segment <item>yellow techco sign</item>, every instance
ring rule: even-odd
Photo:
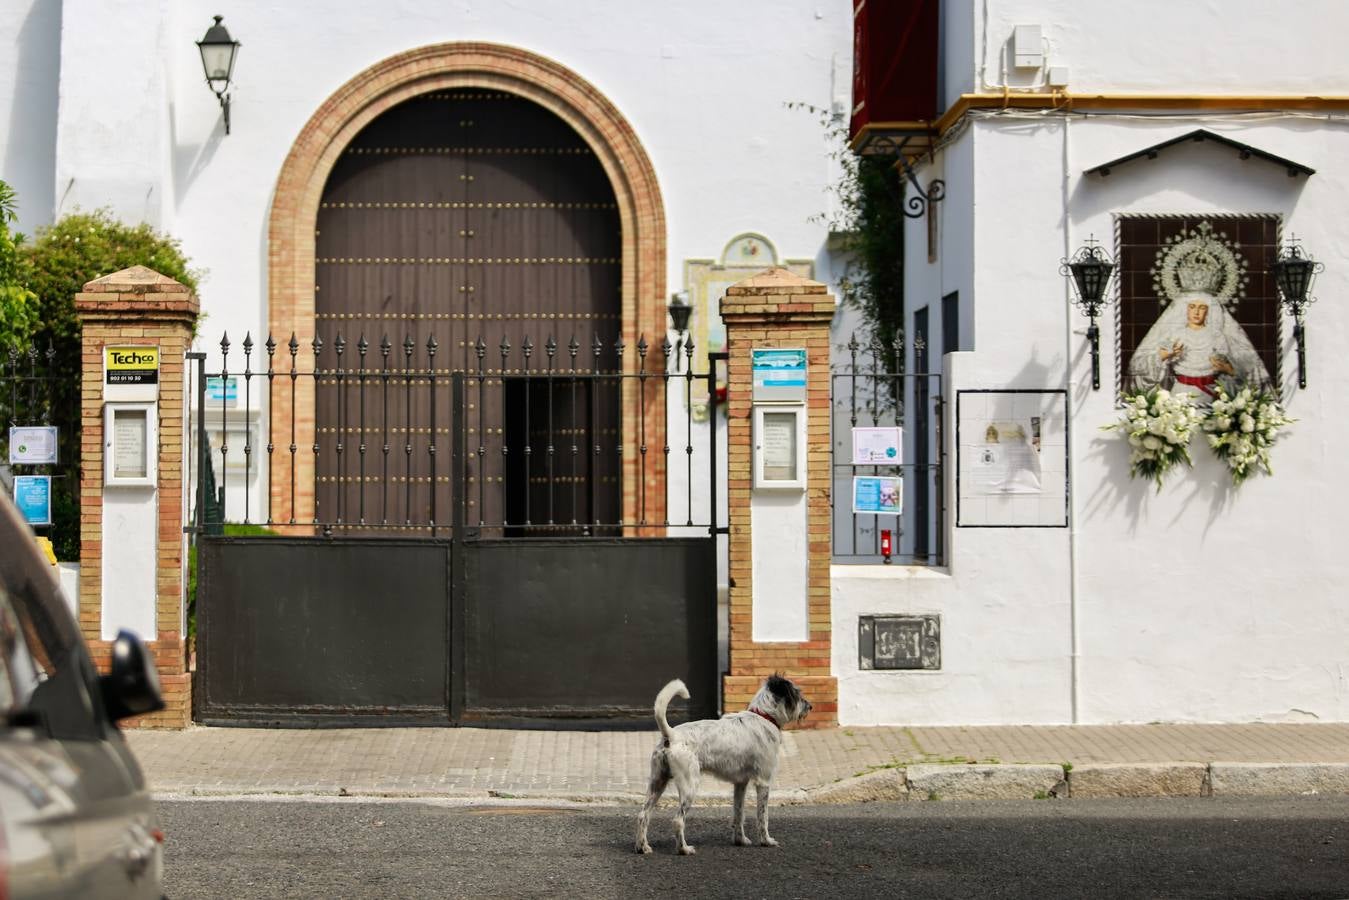
[[[156,384],[158,380],[159,360],[159,351],[157,347],[107,347],[105,351],[106,384]]]

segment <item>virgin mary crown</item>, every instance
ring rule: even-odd
[[[1222,263],[1205,248],[1199,247],[1180,257],[1176,264],[1176,280],[1183,292],[1200,292],[1216,294],[1221,286],[1223,271]]]
[[[1184,229],[1165,241],[1165,245],[1157,251],[1157,267],[1152,270],[1154,287],[1164,306],[1184,294],[1198,292],[1206,293],[1226,307],[1231,307],[1244,292],[1246,281],[1246,259],[1234,249],[1223,233],[1215,233],[1211,224],[1205,220],[1192,229]]]

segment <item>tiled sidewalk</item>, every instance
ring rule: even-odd
[[[195,727],[181,732],[140,730],[127,735],[155,791],[164,794],[299,794],[480,795],[631,799],[644,792],[649,754],[656,742],[655,732],[597,732],[438,728],[282,730]],[[857,728],[788,732],[777,787],[809,790],[881,768],[920,763],[980,764],[1241,763],[1349,763],[1349,724],[1160,725],[1080,726]]]

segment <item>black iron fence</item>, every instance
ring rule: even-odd
[[[831,379],[832,444],[831,453],[832,546],[834,563],[847,564],[888,563],[934,565],[945,564],[944,531],[945,519],[942,380],[939,373],[901,371],[902,347],[861,346],[854,337],[848,345],[848,362],[836,363]]]
[[[72,446],[77,447],[78,435],[44,430],[64,421],[78,420],[78,413],[66,408],[60,387],[70,394],[69,378],[63,379],[56,374],[54,363],[56,352],[53,347],[42,349],[31,345],[23,349],[11,347],[0,353],[0,467],[4,474],[3,487],[11,496],[22,494],[34,501],[26,509],[31,514],[43,509],[43,497],[49,521],[33,523],[40,531],[50,528],[60,558],[77,558],[78,509],[74,506],[79,485],[71,483],[73,469],[69,459]],[[51,453],[55,461],[36,462]],[[25,446],[11,446],[16,437]]]
[[[327,342],[319,335],[303,343],[293,334],[286,343],[220,340],[220,370],[208,373],[205,353],[194,353],[199,525],[220,521],[312,529],[317,533],[424,533],[432,536],[465,527],[480,536],[573,536],[655,535],[677,525],[715,531],[718,483],[715,429],[694,423],[695,398],[705,395],[716,407],[715,368],[726,356],[714,353],[705,372],[695,372],[693,344],[605,341],[597,334],[560,343],[555,338],[460,342],[447,354],[435,334],[372,343],[362,334],[353,341],[338,332]]]

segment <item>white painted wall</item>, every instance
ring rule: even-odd
[[[514,45],[555,60],[590,81],[629,119],[655,167],[668,217],[668,289],[678,289],[684,258],[717,256],[727,237],[746,230],[771,234],[782,256],[814,256],[824,239],[823,227],[806,219],[826,208],[827,142],[815,116],[783,105],[794,100],[829,107],[836,58],[851,59],[851,13],[846,4],[696,3],[642,7],[592,0],[559,6],[547,0],[502,4],[397,0],[381,8],[378,29],[371,29],[369,4],[344,0],[326,5],[321,18],[308,9],[249,0],[229,9],[224,23],[243,45],[237,61],[231,136],[220,132],[218,107],[203,83],[195,45],[217,7],[201,2],[176,3],[170,17],[170,54],[175,71],[173,164],[177,189],[177,229],[192,260],[211,270],[201,289],[212,335],[224,329],[235,335],[264,327],[266,222],[275,177],[300,128],[334,90],[371,64],[419,46],[444,41],[481,40]]]
[[[1336,239],[1349,186],[1349,133],[1341,116],[1261,115],[1071,116],[1040,113],[982,113],[922,170],[924,177],[945,171],[941,262],[927,264],[922,222],[910,222],[907,281],[910,309],[960,285],[963,320],[970,302],[973,351],[945,358],[948,398],[961,388],[1068,388],[1073,527],[1065,529],[950,529],[950,570],[834,568],[834,663],[840,679],[840,720],[846,724],[903,723],[1342,721],[1349,719],[1349,603],[1341,589],[1347,564],[1335,538],[1347,489],[1332,449],[1349,441],[1349,426],[1335,402],[1349,387],[1349,365],[1338,351],[1349,323],[1341,297],[1349,285],[1349,255]],[[1114,214],[1277,213],[1326,267],[1313,292],[1322,299],[1308,314],[1309,387],[1298,390],[1290,321],[1284,321],[1284,398],[1297,422],[1274,450],[1275,477],[1256,477],[1237,490],[1200,440],[1190,446],[1196,465],[1160,491],[1128,477],[1127,451],[1118,437],[1098,430],[1114,420],[1115,308],[1102,317],[1102,391],[1092,391],[1085,319],[1073,307],[1058,263],[1093,234],[1114,252]],[[1117,8],[1050,2],[988,3],[999,36],[1013,24],[1048,22],[1052,42],[1069,33],[1091,90],[1111,91],[1345,94],[1342,70],[1323,65],[1328,43],[1349,10],[1317,4],[1324,27],[1297,51],[1242,3],[1167,5],[1168,29],[1155,29],[1139,3]],[[856,661],[857,616],[880,613],[941,613],[944,663],[940,672],[861,672]],[[1268,162],[1243,161],[1213,144],[1180,146],[1098,177],[1083,170],[1201,127],[1313,167],[1317,175],[1294,179]],[[1207,30],[1224,38],[1182,53],[1183,36]],[[1215,58],[1250,59],[1258,45],[1260,66],[1216,65]],[[1131,59],[1151,65],[1144,77]]]
[[[808,598],[808,541],[806,495],[804,491],[752,490],[751,494],[752,614],[752,637],[756,642],[808,641],[810,637]]]
[[[1093,0],[946,0],[948,17],[963,18],[966,9],[973,12],[975,71],[958,71],[948,76],[948,83],[972,82],[978,90],[1000,90],[1002,85],[1018,87],[1044,86],[1044,71],[1017,69],[1008,66],[1007,45],[1015,25],[1041,25],[1048,65],[1070,67],[1069,91],[1077,93],[1106,91],[1120,93],[1342,95],[1349,92],[1349,71],[1343,66],[1340,40],[1347,10],[1338,0],[1302,0],[1282,11],[1258,0],[1166,2],[1162,0],[1135,0],[1123,3]],[[951,62],[957,65],[962,57],[953,54]]]
[[[825,132],[813,114],[785,108],[795,100],[827,109],[851,60],[851,11],[847,4],[695,3],[637,8],[603,0],[558,5],[548,0],[501,4],[397,0],[382,7],[373,29],[369,4],[344,0],[326,5],[320,17],[310,9],[246,0],[226,10],[225,25],[243,45],[236,66],[231,135],[224,136],[217,103],[203,83],[196,46],[218,7],[202,2],[184,2],[68,0],[63,52],[84,55],[63,80],[57,186],[63,204],[110,205],[127,218],[149,217],[171,227],[194,265],[208,270],[200,289],[206,318],[200,343],[217,369],[219,335],[265,337],[267,220],[276,175],[299,130],[331,93],[367,66],[413,48],[441,41],[482,40],[514,45],[556,60],[591,82],[628,118],[653,162],[666,206],[669,291],[679,289],[684,258],[716,256],[728,237],[745,230],[771,234],[783,257],[814,257],[825,242],[824,225],[806,220],[826,209],[831,171]],[[117,30],[118,18],[135,18],[132,7],[144,18],[159,18],[139,35],[126,70],[135,90],[91,71],[103,57],[91,45]],[[148,133],[123,145],[108,130],[132,121],[148,123]]]
[[[147,222],[158,228],[174,229],[174,210],[170,150],[173,109],[169,102],[173,73],[168,49],[174,45],[174,32],[168,17],[169,0],[62,0],[60,54],[60,84],[55,151],[55,216],[106,207],[117,217],[129,222]]]
[[[52,220],[58,83],[60,70],[61,3],[50,0],[7,0],[0,21],[0,126],[0,177],[17,192],[17,230],[31,235],[35,228]]]
[[[155,619],[158,521],[157,490],[152,487],[118,487],[106,489],[103,498],[101,638],[112,641],[122,627],[130,629],[146,640],[158,639]]]

